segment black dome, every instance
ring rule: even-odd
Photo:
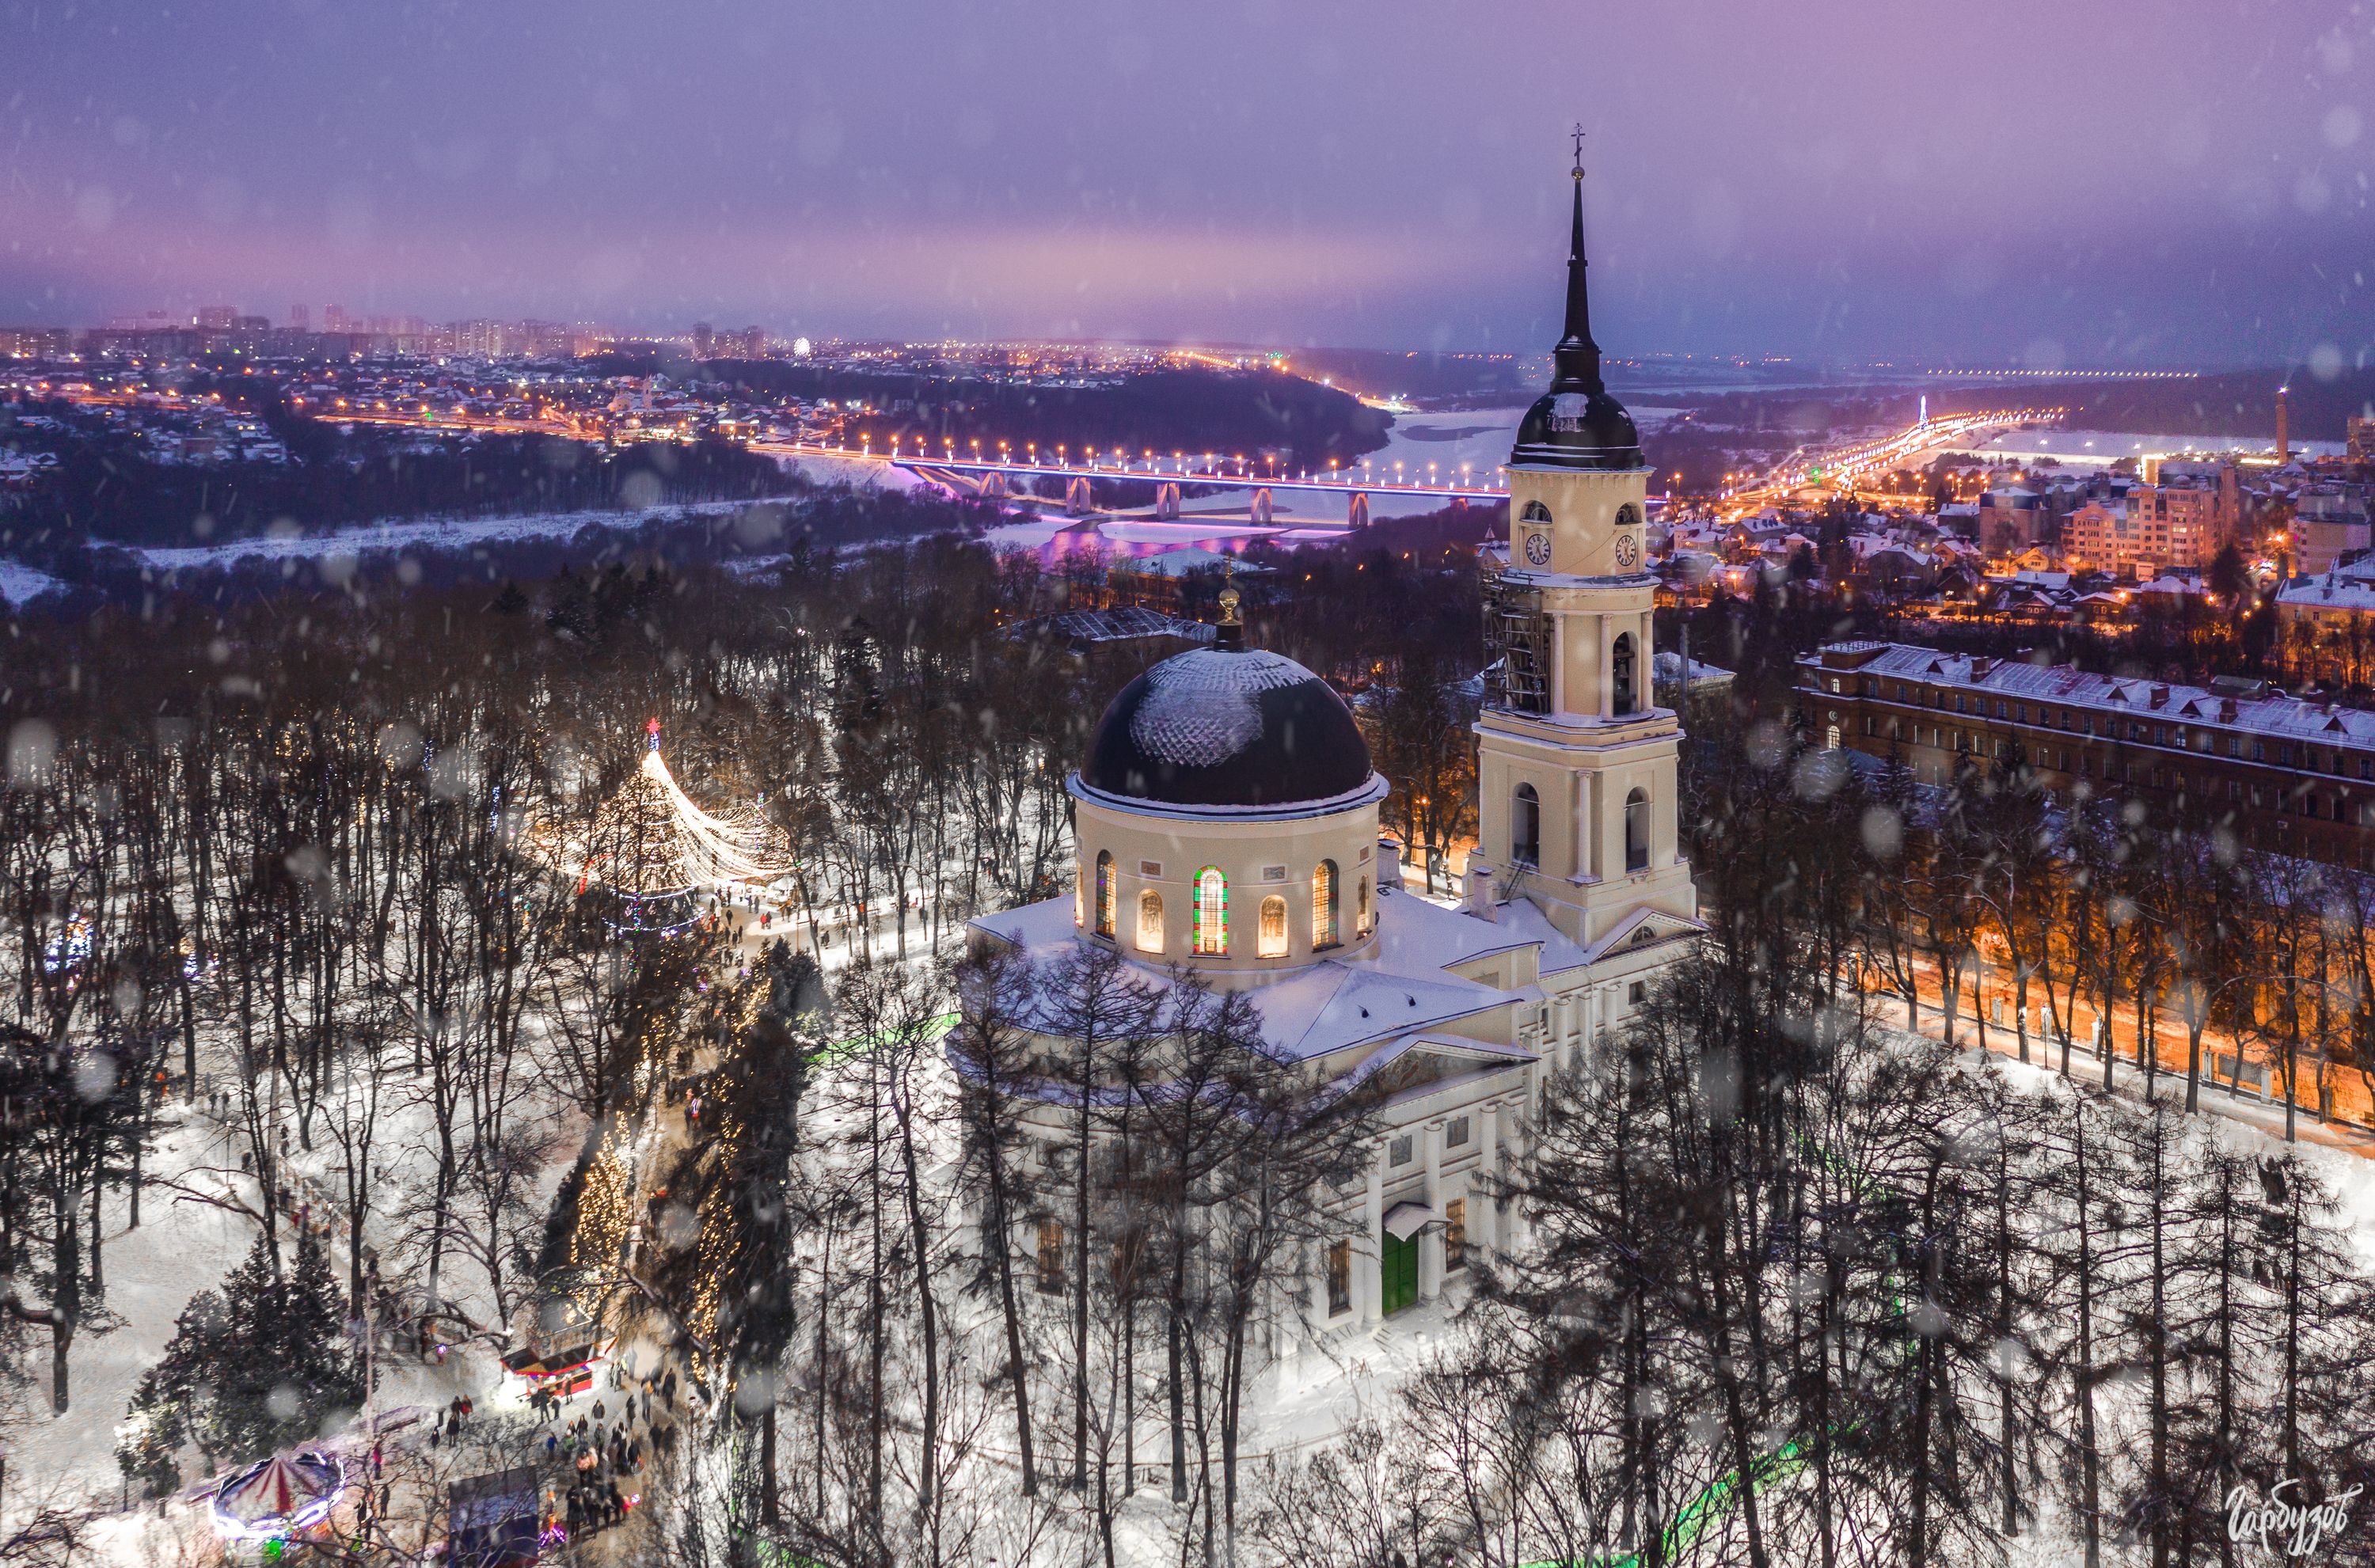
[[[1327,683],[1296,662],[1267,650],[1194,649],[1157,664],[1128,684],[1113,701],[1095,727],[1079,779],[1090,790],[1127,800],[1190,808],[1271,808],[1329,800],[1362,790],[1373,778],[1369,751],[1347,704]]]
[[[1519,425],[1511,458],[1513,464],[1631,471],[1647,466],[1634,421],[1619,401],[1602,388],[1561,390],[1555,387],[1534,403]]]

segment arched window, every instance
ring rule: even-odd
[[[1075,868],[1075,901],[1074,917],[1076,928],[1085,925],[1086,915],[1088,872],[1076,862]]]
[[[1160,954],[1164,949],[1164,936],[1163,901],[1158,892],[1150,889],[1142,891],[1138,902],[1137,945],[1140,951]]]
[[[1368,878],[1365,876],[1358,879],[1357,887],[1356,917],[1358,934],[1365,937],[1374,927],[1374,914],[1371,899],[1371,886]]]
[[[1547,507],[1540,501],[1530,501],[1520,513],[1521,520],[1530,523],[1550,524],[1553,520],[1553,515]]]
[[[1611,660],[1612,711],[1614,715],[1626,715],[1635,712],[1637,707],[1635,647],[1631,633],[1620,633],[1613,643]]]
[[[1116,872],[1113,857],[1109,851],[1100,851],[1095,863],[1095,933],[1111,939],[1116,934],[1117,892]]]
[[[1538,866],[1540,858],[1540,806],[1537,792],[1531,784],[1521,783],[1515,787],[1513,797],[1510,855],[1513,865]]]
[[[1312,890],[1313,927],[1312,945],[1315,949],[1332,948],[1338,944],[1338,879],[1336,864],[1331,860],[1321,860],[1315,870]]]
[[[1828,725],[1826,738],[1826,749],[1837,749],[1840,748],[1842,738],[1840,726],[1835,723]]]
[[[1264,958],[1283,957],[1288,951],[1288,914],[1286,900],[1282,896],[1273,894],[1264,898],[1259,905],[1258,924],[1258,956]]]
[[[1199,873],[1194,884],[1193,927],[1193,951],[1201,956],[1223,956],[1227,952],[1227,882],[1224,874],[1217,867],[1208,867]]]
[[[1629,872],[1645,870],[1648,867],[1650,825],[1648,798],[1644,791],[1636,788],[1628,795],[1625,808],[1625,868]]]

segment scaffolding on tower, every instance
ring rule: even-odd
[[[1483,572],[1485,705],[1521,713],[1545,713],[1550,711],[1551,689],[1549,677],[1554,656],[1549,619],[1542,612],[1540,593],[1510,583],[1507,571],[1487,566]]]
[[[538,834],[552,864],[573,881],[580,896],[600,887],[619,902],[613,925],[644,934],[671,934],[702,918],[718,896],[764,886],[793,872],[794,864],[781,835],[757,808],[734,807],[713,812],[692,800],[673,777],[659,746],[659,725],[656,719],[647,726],[648,745],[633,774],[583,820]]]

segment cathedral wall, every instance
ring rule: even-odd
[[[1262,820],[1188,819],[1120,810],[1076,796],[1075,836],[1080,848],[1078,916],[1083,930],[1094,929],[1098,855],[1109,853],[1115,885],[1114,943],[1128,956],[1157,966],[1176,961],[1220,976],[1276,973],[1361,950],[1373,937],[1377,908],[1378,814],[1375,801],[1328,816]],[[1198,880],[1211,867],[1225,877],[1226,951],[1219,956],[1194,951]],[[1335,946],[1322,949],[1314,914],[1321,863],[1335,865]],[[1285,905],[1284,951],[1271,957],[1263,954],[1262,905],[1276,897]],[[1160,946],[1150,949],[1140,922],[1147,893],[1160,900]]]

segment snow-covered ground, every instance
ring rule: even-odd
[[[180,1184],[183,1196],[153,1185],[143,1192],[141,1227],[130,1230],[127,1202],[121,1190],[112,1191],[106,1207],[104,1333],[86,1326],[69,1352],[70,1405],[62,1417],[49,1411],[47,1339],[37,1330],[28,1365],[40,1373],[37,1385],[18,1392],[9,1494],[0,1502],[10,1517],[44,1503],[115,1502],[123,1481],[114,1456],[116,1434],[140,1375],[160,1357],[191,1298],[220,1282],[247,1255],[258,1233],[254,1220],[192,1195],[216,1191],[253,1205],[260,1201],[254,1182],[238,1173],[242,1144],[205,1114],[184,1106],[166,1109],[171,1125],[148,1157],[149,1180]],[[456,1346],[442,1365],[424,1364],[406,1354],[378,1356],[374,1410],[440,1405],[460,1392],[490,1410],[505,1407],[503,1379],[493,1351],[483,1345]],[[377,1159],[396,1182],[423,1173],[430,1144],[419,1106],[394,1112]],[[319,1147],[310,1154],[292,1150],[288,1169],[303,1195],[328,1196],[328,1150]],[[398,1228],[392,1182],[366,1230],[374,1245],[392,1255]],[[442,1292],[479,1312],[467,1266],[455,1259]],[[537,1199],[547,1202],[574,1143],[551,1163]],[[333,1267],[342,1285],[347,1275],[342,1227],[331,1244]]]
[[[586,526],[627,530],[669,517],[730,515],[754,503],[737,501],[698,503],[639,511],[596,510],[526,513],[467,519],[388,520],[328,534],[306,534],[290,529],[206,547],[136,548],[131,552],[149,566],[162,570],[202,569],[245,559],[270,560],[351,557],[368,551],[451,551],[482,544],[573,536]]]
[[[27,1367],[39,1374],[35,1384],[18,1394],[26,1420],[13,1435],[18,1453],[10,1469],[9,1514],[42,1501],[77,1502],[114,1491],[122,1480],[113,1457],[116,1432],[139,1376],[161,1356],[181,1312],[199,1291],[213,1288],[246,1254],[255,1234],[253,1224],[239,1215],[200,1203],[177,1202],[171,1192],[152,1187],[142,1194],[142,1226],[132,1231],[124,1193],[112,1189],[104,1209],[104,1310],[118,1326],[103,1333],[87,1326],[76,1338],[69,1358],[69,1409],[61,1417],[49,1413],[47,1334],[36,1330]],[[180,1172],[221,1159],[221,1146],[207,1129],[183,1125],[165,1135],[149,1157],[150,1174]]]
[[[845,484],[860,489],[910,490],[930,487],[914,474],[885,460],[866,457],[804,454],[797,458],[780,460],[786,471],[799,473],[814,483],[826,486]]]
[[[2311,1117],[2300,1117],[2298,1140],[2288,1147],[2334,1191],[2339,1213],[2366,1265],[2375,1268],[2375,1158],[2345,1142],[2322,1139]],[[2276,1158],[2286,1152],[2283,1108],[2248,1095],[2235,1096],[2205,1085],[2197,1121],[2224,1147],[2262,1158]],[[2033,1092],[2044,1092],[2063,1083],[2056,1067],[2041,1062],[2026,1063],[1988,1053],[2011,1081]],[[2070,1084],[2100,1086],[2099,1059],[2077,1050]],[[2115,1064],[2115,1089],[2141,1101],[2144,1079],[2132,1063]],[[2183,1072],[2158,1075],[2155,1098],[2182,1104],[2185,1082]],[[1979,1056],[1976,1048],[1964,1054],[1967,1060]],[[2095,1065],[2091,1075],[2085,1068],[2089,1060]]]
[[[11,560],[0,560],[0,600],[12,605],[24,605],[48,591],[63,586],[58,579],[31,568]]]

